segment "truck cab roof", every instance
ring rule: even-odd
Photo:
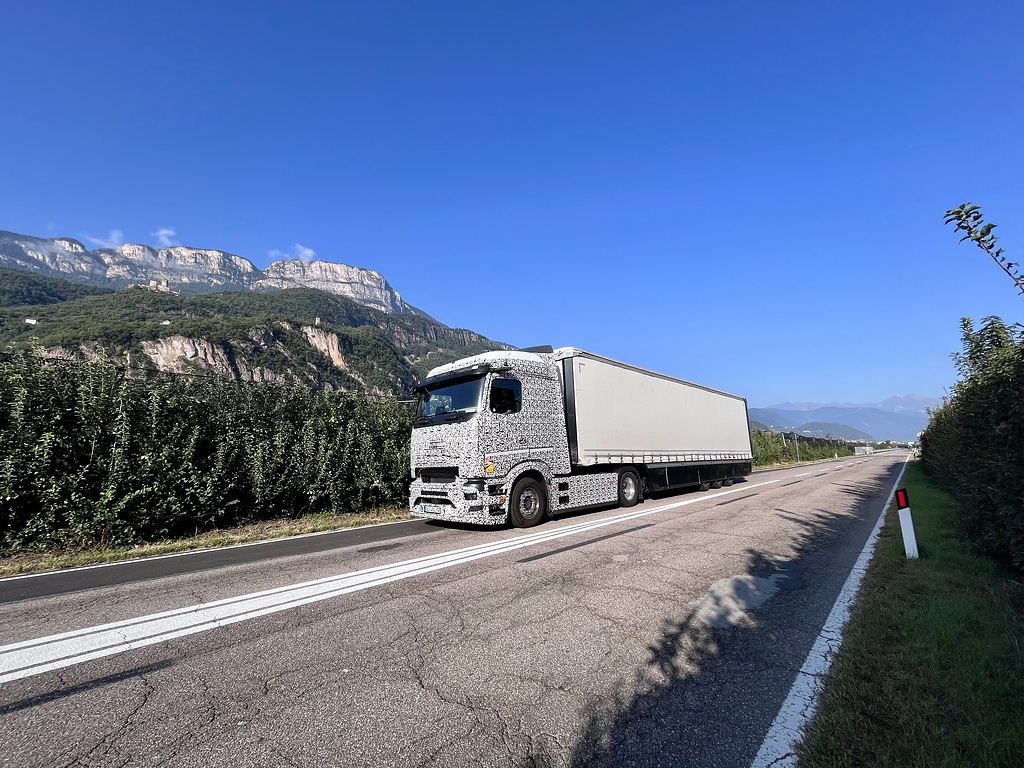
[[[432,379],[436,377],[476,368],[494,368],[508,365],[515,361],[522,361],[536,363],[543,363],[548,355],[543,356],[534,353],[515,351],[494,351],[480,354],[437,367],[429,371],[427,379]]]

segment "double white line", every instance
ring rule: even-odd
[[[721,496],[776,483],[779,479],[751,485],[746,484],[711,495],[704,494],[674,503],[553,529],[515,536],[509,539],[465,548],[279,588],[64,633],[0,647],[0,684],[170,640],[443,569],[628,521]]]

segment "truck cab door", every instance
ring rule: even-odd
[[[530,421],[523,407],[522,383],[517,379],[507,376],[497,376],[491,379],[487,388],[486,399],[481,415],[481,444],[485,460],[485,472],[488,477],[502,477],[518,464],[528,460],[531,453],[531,436]]]
[[[486,413],[491,425],[490,429],[495,438],[491,445],[504,445],[510,463],[495,468],[495,476],[503,474],[516,463],[527,460],[541,462],[555,475],[569,472],[568,450],[564,415],[557,378],[537,375],[526,375],[520,378],[505,373],[492,379],[489,385]],[[495,456],[502,455],[497,449]]]

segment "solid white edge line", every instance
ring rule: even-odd
[[[821,630],[752,763],[751,768],[791,768],[796,765],[796,755],[793,749],[802,737],[803,729],[815,713],[824,678],[842,642],[842,632],[849,619],[850,609],[858,593],[861,582],[873,555],[878,536],[897,488],[901,481],[910,456],[904,461],[875,525],[836,600]]]
[[[352,572],[236,597],[171,610],[160,613],[11,644],[0,647],[0,684],[141,647],[315,602],[483,558],[582,533],[727,495],[780,482],[783,478],[750,485],[744,485],[714,494],[704,495],[647,509],[640,509],[606,518],[585,521],[557,529],[536,531],[523,535]],[[181,622],[178,626],[147,635],[139,631],[142,625],[179,617]],[[62,653],[58,647],[68,641],[79,641],[80,652]],[[238,612],[211,616],[211,609],[232,605],[237,606]],[[273,596],[281,599],[276,605],[251,606],[253,602]],[[106,633],[115,635],[111,643],[97,636]],[[26,660],[24,652],[34,648],[33,660]],[[324,586],[324,590],[309,595],[309,588]],[[95,647],[96,642],[107,644],[99,648]],[[306,590],[305,595],[291,595]]]
[[[380,523],[299,534],[228,545],[221,547],[208,547],[203,549],[174,552],[161,555],[145,556],[111,562],[44,571],[36,573],[18,575],[0,578],[0,583],[17,580],[62,574],[94,569],[114,567],[137,563],[215,552],[278,542],[282,541],[328,535],[391,525],[419,522],[418,517],[407,520],[399,520]]]
[[[328,535],[385,526],[422,522],[424,518],[415,518],[407,520],[388,521],[381,523],[300,534],[216,547],[170,553],[161,555],[145,556],[119,561],[80,566],[5,577],[0,577],[0,583],[13,581],[101,568],[111,568],[136,563],[188,556],[254,546],[289,540]]]

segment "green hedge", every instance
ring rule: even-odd
[[[135,378],[109,364],[41,360],[29,351],[0,356],[0,551],[7,553],[21,549],[134,543],[271,518],[295,517],[310,513],[352,513],[380,506],[405,504],[408,483],[408,459],[411,413],[395,400],[213,378],[163,375]]]
[[[395,400],[296,387],[238,382],[215,377],[128,372],[107,363],[45,360],[26,350],[0,356],[0,555],[26,549],[132,544],[268,519],[316,513],[346,514],[389,505],[404,505],[407,499],[411,411]],[[753,432],[755,465],[796,461],[797,443],[778,434]],[[852,451],[831,440],[799,439],[800,459],[810,460],[848,454]]]
[[[797,437],[791,433],[783,434],[758,430],[752,430],[752,441],[755,466],[759,466],[800,461],[809,461],[853,455],[854,450],[841,441],[824,438]]]
[[[957,525],[962,535],[978,549],[1020,572],[1024,572],[1024,333],[1020,326],[1008,327],[998,317],[988,317],[977,332],[968,318],[963,320],[964,353],[954,356],[961,376],[946,403],[935,411],[921,440],[923,466],[932,478],[955,499],[957,510]]]

